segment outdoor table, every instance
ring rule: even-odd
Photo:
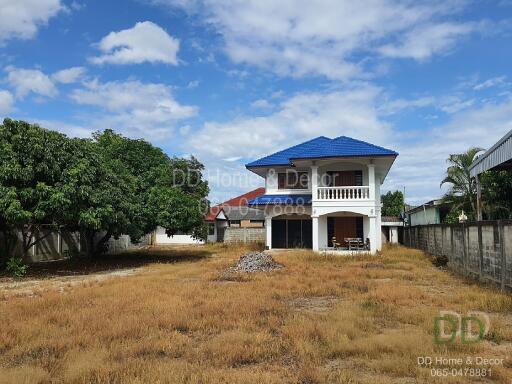
[[[348,245],[348,249],[352,251],[352,247],[355,246],[355,249],[359,249],[362,244],[362,239],[360,238],[345,238],[344,240]]]

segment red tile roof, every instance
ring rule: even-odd
[[[239,196],[235,197],[220,204],[215,206],[211,207],[208,213],[205,218],[206,221],[214,221],[217,216],[222,210],[222,206],[247,206],[249,201],[255,198],[264,194],[265,190],[264,186],[256,189]]]

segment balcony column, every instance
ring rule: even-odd
[[[318,216],[312,216],[312,247],[313,251],[319,251],[319,220]]]
[[[266,249],[272,249],[272,217],[270,216],[266,216],[265,219],[266,242]]]
[[[368,170],[369,184],[368,182],[369,188],[369,199],[371,200],[375,200],[376,185],[375,174],[375,166],[372,161],[368,166]]]
[[[317,200],[318,198],[318,166],[313,161],[313,165],[311,167],[311,182],[312,200]]]

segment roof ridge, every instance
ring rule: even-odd
[[[334,141],[341,138],[347,138],[354,141],[361,143],[377,148],[384,150],[389,151],[396,153],[396,152],[387,148],[362,140],[353,138],[348,136],[342,135],[331,140],[333,140]]]
[[[263,157],[248,164],[246,164],[246,167],[253,163],[257,161],[260,161],[283,152],[291,150],[295,148],[312,142],[319,139],[333,140],[325,136],[321,135],[321,136],[316,137],[306,141],[292,146],[287,148],[273,153]]]

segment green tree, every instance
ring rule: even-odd
[[[170,158],[160,149],[143,140],[131,140],[110,130],[94,134],[93,139],[69,139],[64,135],[23,122],[6,119],[0,129],[0,231],[5,244],[16,238],[19,231],[22,235],[25,256],[31,247],[44,238],[43,232],[49,235],[51,229],[65,228],[70,231],[79,231],[87,254],[91,256],[100,254],[109,238],[127,234],[135,242],[161,225],[170,236],[180,231],[191,232],[198,237],[205,237],[203,218],[207,205],[208,184],[202,177],[203,165],[194,158],[188,159]]]
[[[195,237],[205,238],[205,226],[203,218],[208,204],[206,197],[209,191],[208,184],[202,177],[203,165],[194,158],[189,159],[170,158],[160,149],[143,140],[135,140],[124,137],[110,130],[94,134],[94,138],[101,148],[108,161],[115,165],[119,169],[123,169],[135,177],[135,204],[137,213],[132,222],[128,233],[135,240],[141,236],[154,230],[159,226],[165,228],[167,234],[171,236],[178,232],[191,232]]]
[[[70,146],[73,156],[63,174],[62,182],[59,186],[71,204],[62,222],[69,231],[79,231],[87,256],[92,257],[99,255],[105,248],[106,242],[112,237],[116,238],[122,234],[131,234],[130,231],[133,227],[132,222],[137,215],[137,208],[135,204],[135,177],[127,172],[118,162],[108,161],[97,144],[90,139],[71,139]]]
[[[62,134],[20,121],[5,119],[0,128],[0,225],[3,229],[4,237],[12,240],[12,231],[19,231],[22,236],[22,248],[25,256],[31,247],[45,238],[49,233],[48,229],[56,229],[70,203],[59,186],[64,168],[72,155],[67,148],[68,139]]]
[[[488,219],[512,219],[512,174],[506,171],[489,171],[481,174],[482,200],[483,209]]]
[[[383,205],[382,208],[382,216],[399,216],[403,212],[404,206],[404,196],[402,192],[397,190],[393,192],[389,191],[385,194],[381,196],[381,200]]]
[[[450,187],[443,199],[452,203],[454,209],[459,210],[461,209],[465,211],[469,219],[474,219],[476,210],[476,181],[471,177],[469,169],[477,154],[484,149],[474,147],[463,153],[450,155],[447,161],[448,165],[446,176],[443,180],[440,185],[450,184]]]

